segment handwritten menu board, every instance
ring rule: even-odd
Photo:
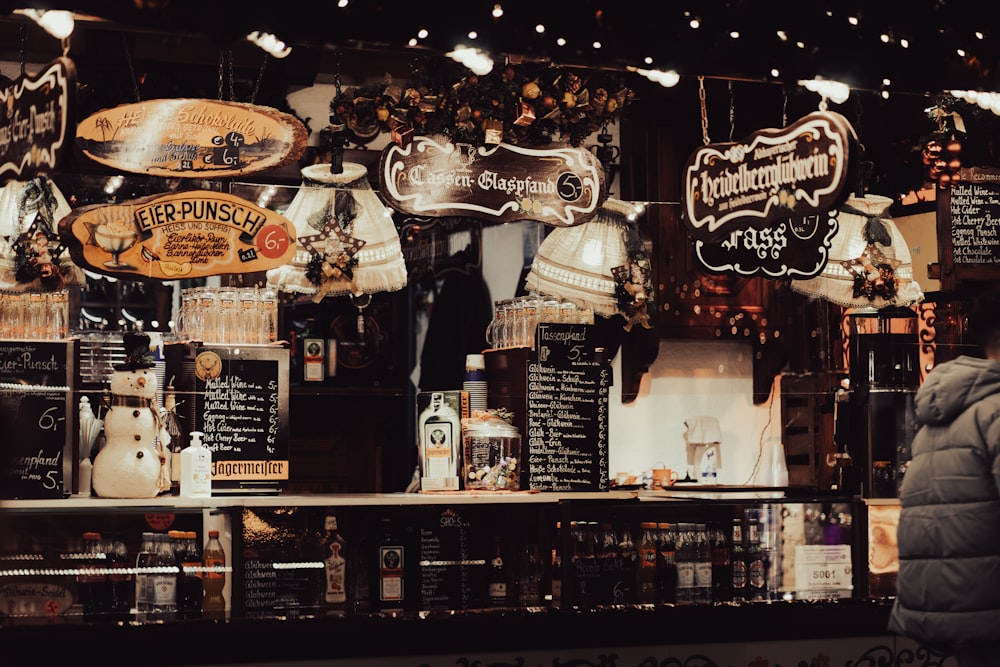
[[[234,605],[242,604],[243,613],[250,618],[273,618],[275,614],[297,616],[315,612],[323,592],[325,575],[323,569],[300,567],[282,567],[281,564],[321,560],[319,542],[322,517],[313,513],[312,508],[268,507],[267,508],[243,508],[242,563],[242,585]]]
[[[603,349],[595,346],[596,334],[592,325],[543,323],[537,327],[535,349],[528,362],[527,400],[528,486],[533,490],[558,491],[608,491],[608,396],[612,378],[612,371]]]
[[[288,371],[289,353],[286,348],[267,346],[219,346],[194,348],[196,428],[204,433],[203,442],[213,453],[213,492],[276,492],[285,487],[289,478],[288,429]]]
[[[448,508],[422,522],[419,535],[420,595],[420,608],[424,610],[447,609],[468,609],[484,603],[486,586],[485,579],[486,562],[484,546],[472,544],[472,527],[469,517],[455,510]]]
[[[76,377],[76,340],[70,341],[0,341],[0,433],[0,498],[58,498],[71,493],[74,460],[73,447],[77,413],[71,406]]]
[[[952,289],[960,280],[995,280],[1000,278],[1000,170],[980,167],[973,167],[960,170],[961,178],[948,189],[938,191],[938,234],[940,253],[942,289]]]

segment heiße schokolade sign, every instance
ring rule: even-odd
[[[685,167],[684,221],[693,238],[708,242],[716,240],[738,230],[747,229],[752,222],[768,223],[796,216],[814,215],[836,208],[841,202],[853,152],[854,131],[845,118],[832,112],[818,111],[807,115],[785,128],[760,130],[742,142],[706,145],[696,150],[689,158]]]
[[[608,468],[608,396],[612,378],[611,367],[601,349],[593,343],[594,327],[582,324],[542,323],[537,327],[535,351],[531,354],[527,371],[527,452],[529,485],[532,490],[555,491],[603,491],[609,489]]]

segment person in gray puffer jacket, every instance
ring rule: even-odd
[[[895,599],[889,622],[889,631],[955,654],[961,666],[1000,665],[1000,291],[993,289],[979,296],[969,315],[969,331],[982,348],[985,358],[963,355],[934,367],[915,395],[915,417],[920,427],[912,442],[912,457],[900,488],[901,512],[897,534],[899,561]]]

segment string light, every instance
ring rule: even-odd
[[[73,33],[75,24],[72,12],[63,10],[49,10],[30,8],[15,9],[14,13],[29,17],[54,38],[60,40],[65,40]]]
[[[480,76],[484,76],[492,71],[494,64],[492,57],[487,53],[477,48],[461,45],[457,45],[454,50],[446,53],[449,58],[465,66],[474,73]]]
[[[291,47],[286,45],[283,41],[279,40],[272,34],[264,32],[253,31],[246,36],[246,39],[260,48],[271,56],[281,59],[287,57],[291,52]]]
[[[822,98],[830,100],[838,104],[843,104],[849,98],[850,90],[846,84],[837,81],[817,78],[809,80],[799,80],[798,84],[813,92],[819,94]]]

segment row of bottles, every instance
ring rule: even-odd
[[[580,606],[607,604],[700,604],[735,601],[760,601],[768,599],[766,550],[762,546],[759,518],[733,518],[731,526],[716,523],[668,522],[640,521],[635,532],[628,525],[618,529],[610,522],[570,521],[570,572],[574,582],[573,603]],[[555,602],[561,600],[563,559],[557,541],[553,547],[551,599]]]
[[[106,539],[98,532],[83,532],[76,578],[77,591],[85,622],[129,622],[134,612],[136,621],[145,622],[161,620],[224,619],[226,607],[224,596],[227,569],[225,553],[219,539],[219,531],[211,530],[203,550],[194,531],[172,530],[166,533],[149,531],[143,533],[140,548],[134,559],[130,558],[124,541],[119,534],[108,535]]]

